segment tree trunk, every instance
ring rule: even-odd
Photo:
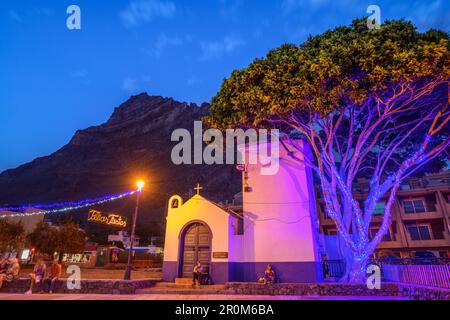
[[[342,258],[344,263],[345,269],[343,274],[339,281],[344,283],[348,282],[349,276],[353,262],[354,257],[352,252],[341,235],[339,235],[338,238],[338,242],[337,247]]]
[[[348,282],[353,283],[365,283],[366,281],[366,269],[368,260],[367,256],[355,256],[352,262],[352,264],[350,268],[350,272],[348,278]]]

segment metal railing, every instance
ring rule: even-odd
[[[388,281],[415,284],[441,288],[450,289],[450,265],[398,265],[382,264],[382,270],[385,281]]]
[[[436,212],[436,204],[432,202],[428,202],[424,203],[422,207],[411,207],[405,206],[403,202],[402,201],[402,206],[405,212],[405,214],[427,213],[430,212]]]
[[[323,274],[324,279],[338,279],[342,277],[344,275],[345,271],[345,262],[342,260],[327,260],[322,262],[322,266]]]
[[[373,259],[369,259],[369,264],[376,264],[380,266],[384,264],[395,265],[450,265],[450,258],[425,257],[425,258],[414,257],[410,258],[399,258],[390,256],[388,257]]]
[[[423,282],[409,282],[433,286],[442,285],[441,282],[449,277],[450,277],[450,258],[402,258],[389,257],[385,258],[371,259],[367,260],[367,265],[378,265],[381,269],[383,276],[386,281],[402,282],[411,281],[416,278]],[[333,279],[335,280],[340,278],[345,274],[346,265],[344,260],[327,260],[322,262],[322,270],[324,279]],[[436,277],[436,281],[430,281],[434,277]]]

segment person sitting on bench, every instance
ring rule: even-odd
[[[15,280],[19,279],[20,271],[20,266],[17,258],[16,258],[14,259],[13,259],[6,273],[1,274],[0,277],[0,288],[1,290],[4,281],[11,282],[14,280]]]
[[[199,260],[195,266],[194,265],[193,274],[193,285],[196,285],[197,282],[199,286],[200,284],[201,286],[202,282],[203,268]]]
[[[57,280],[61,277],[61,273],[62,267],[60,263],[59,264],[58,259],[54,259],[54,260],[51,266],[50,267],[50,273],[47,279],[46,280],[48,287],[48,291],[51,295],[53,293],[54,287]]]
[[[5,274],[6,274],[9,268],[9,261],[7,259],[3,258],[0,262],[0,275]]]
[[[269,263],[266,267],[264,275],[264,284],[269,284],[274,282],[275,278],[275,273],[270,264]]]
[[[46,265],[43,260],[42,258],[39,258],[36,263],[32,273],[29,274],[31,278],[31,284],[29,290],[24,294],[32,294],[33,287],[38,284],[42,290],[43,286],[43,281],[45,276],[46,270]]]

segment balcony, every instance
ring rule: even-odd
[[[376,248],[377,249],[396,249],[403,248],[406,246],[399,240],[395,240],[397,241],[382,241],[381,244],[380,242]],[[398,239],[398,236],[395,237]]]
[[[425,248],[444,247],[449,247],[450,245],[450,240],[442,239],[433,239],[431,240],[408,240],[409,244],[409,247],[418,248]]]
[[[400,190],[413,190],[429,188],[440,186],[449,186],[450,184],[450,177],[441,175],[434,175],[436,176],[431,176],[419,179],[410,179],[407,181],[403,182],[400,188]]]
[[[450,247],[450,236],[448,233],[444,232],[443,234],[444,238],[442,239],[420,240],[412,240],[410,235],[409,232],[406,232],[407,242],[408,240],[409,247],[416,248],[423,248],[444,247]]]
[[[443,218],[443,215],[440,209],[436,205],[435,203],[426,203],[422,206],[413,208],[405,205],[401,205],[401,216],[404,221],[419,220],[436,219]]]
[[[443,217],[442,213],[439,211],[429,211],[431,212],[413,213],[402,213],[402,220],[406,221],[421,220],[440,219],[444,218]]]

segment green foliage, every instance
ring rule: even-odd
[[[24,229],[21,223],[17,223],[11,222],[5,219],[0,219],[0,254],[16,252],[20,251],[24,246],[26,242],[26,237]]]
[[[69,221],[57,226],[52,226],[46,223],[42,222],[38,225],[34,231],[29,235],[29,239],[32,245],[35,246],[38,251],[52,256],[55,252],[60,253],[60,257],[65,253],[78,253],[83,251],[86,241],[86,236],[84,231],[75,223]]]
[[[392,214],[390,210],[401,181],[430,164],[446,151],[448,160],[450,111],[448,107],[448,89],[450,74],[449,35],[436,29],[420,34],[409,21],[388,21],[378,29],[369,30],[364,19],[353,21],[351,26],[339,27],[309,39],[300,46],[287,44],[269,52],[264,59],[257,59],[246,68],[232,73],[223,83],[220,90],[212,100],[211,115],[205,119],[208,125],[222,129],[232,127],[256,127],[277,128],[286,134],[282,140],[294,146],[300,139],[309,145],[313,158],[304,157],[301,161],[316,171],[328,215],[332,218],[342,239],[341,248],[347,262],[347,271],[343,278],[352,281],[362,281],[365,275],[360,265],[372,254],[390,225]],[[374,237],[369,237],[369,228],[376,203],[386,194],[388,198],[380,229]],[[352,186],[359,177],[366,177],[370,181],[367,197],[361,206],[353,193]]]
[[[396,95],[392,88],[402,84],[412,85],[422,79],[449,78],[450,73],[448,33],[437,30],[430,30],[425,33],[419,33],[412,23],[403,20],[386,22],[380,29],[368,30],[365,19],[353,21],[351,26],[340,27],[310,38],[300,46],[287,44],[269,52],[265,59],[257,59],[246,68],[234,71],[230,77],[224,80],[220,90],[212,101],[211,116],[205,119],[209,125],[220,128],[235,127],[256,127],[274,125],[279,117],[308,108],[325,116],[331,111],[351,105],[362,105],[369,97],[383,101]]]

